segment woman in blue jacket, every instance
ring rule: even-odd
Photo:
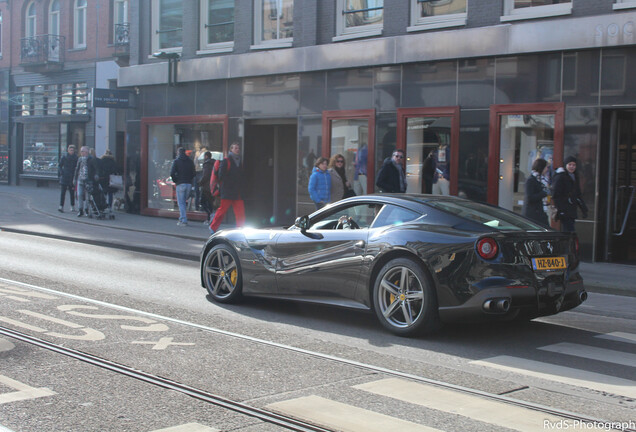
[[[331,191],[331,178],[329,173],[327,170],[329,160],[321,156],[316,162],[309,180],[308,190],[311,198],[318,210],[323,207],[330,201]]]

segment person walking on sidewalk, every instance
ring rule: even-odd
[[[565,232],[575,232],[575,221],[577,217],[577,208],[581,208],[583,218],[587,218],[588,209],[582,198],[577,170],[577,160],[574,156],[569,156],[564,159],[565,170],[562,166],[558,168],[552,185],[553,193],[552,197],[558,212],[556,216],[561,222],[561,230]]]
[[[376,185],[383,193],[405,193],[407,187],[404,169],[402,164],[404,159],[404,151],[400,149],[396,149],[393,153],[391,158],[387,158],[385,159],[376,179]]]
[[[79,210],[77,216],[80,217],[87,213],[88,213],[87,206],[88,208],[87,195],[92,190],[93,184],[99,180],[97,168],[95,160],[89,153],[89,149],[86,145],[80,148],[80,156],[76,166],[74,178],[74,183],[77,187],[78,205]]]
[[[214,211],[214,199],[211,193],[210,183],[213,167],[216,161],[213,159],[210,151],[206,151],[204,154],[201,178],[198,183],[200,188],[200,192],[201,196],[200,201],[201,207],[207,214],[207,218],[205,222],[208,224],[212,222],[211,216]]]
[[[245,216],[244,203],[242,197],[243,181],[244,175],[240,152],[240,146],[238,142],[233,142],[230,147],[230,150],[225,160],[221,161],[218,177],[220,184],[220,189],[221,203],[215,214],[210,226],[210,231],[212,234],[216,232],[230,206],[231,206],[234,212],[237,226],[240,227],[244,225],[245,221]]]
[[[61,191],[58,211],[63,212],[65,201],[66,191],[68,191],[70,198],[71,212],[75,212],[75,197],[74,178],[76,166],[78,161],[78,157],[75,153],[75,145],[69,145],[67,149],[67,154],[63,156],[60,160],[58,168],[58,174]]]
[[[330,202],[331,196],[331,175],[328,170],[328,159],[324,157],[319,157],[315,163],[309,179],[308,190],[311,200],[314,202],[316,209],[320,209]]]
[[[113,195],[116,189],[110,187],[110,176],[112,175],[119,174],[119,169],[117,163],[114,158],[111,151],[107,149],[100,159],[99,168],[99,180],[103,190],[107,197],[107,204],[109,209],[112,209],[113,201]]]
[[[180,215],[177,224],[179,226],[187,226],[187,201],[191,191],[196,174],[194,163],[186,154],[184,147],[178,147],[178,155],[172,164],[171,173],[171,177],[176,186],[176,194]]]

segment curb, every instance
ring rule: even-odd
[[[0,227],[0,231],[36,236],[92,245],[119,249],[124,250],[174,258],[198,262],[200,258],[199,254],[191,254],[180,252],[167,251],[162,249],[143,247],[113,242],[91,239],[86,239],[75,237],[53,234],[42,233],[10,228]],[[158,234],[151,232],[147,232],[151,234]],[[193,240],[200,240],[198,237]]]

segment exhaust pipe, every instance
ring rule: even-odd
[[[508,312],[509,308],[510,308],[510,304],[509,300],[505,299],[498,300],[496,306],[498,311],[504,312]]]
[[[588,296],[588,295],[586,291],[581,291],[579,294],[580,301],[583,302],[587,300]]]
[[[510,307],[510,299],[489,299],[485,301],[482,306],[486,312],[498,312],[505,313],[509,311]]]

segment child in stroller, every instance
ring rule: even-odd
[[[116,217],[107,203],[106,195],[100,183],[98,182],[91,182],[86,185],[88,194],[88,201],[87,216],[90,218],[95,217],[98,219],[113,219]]]

